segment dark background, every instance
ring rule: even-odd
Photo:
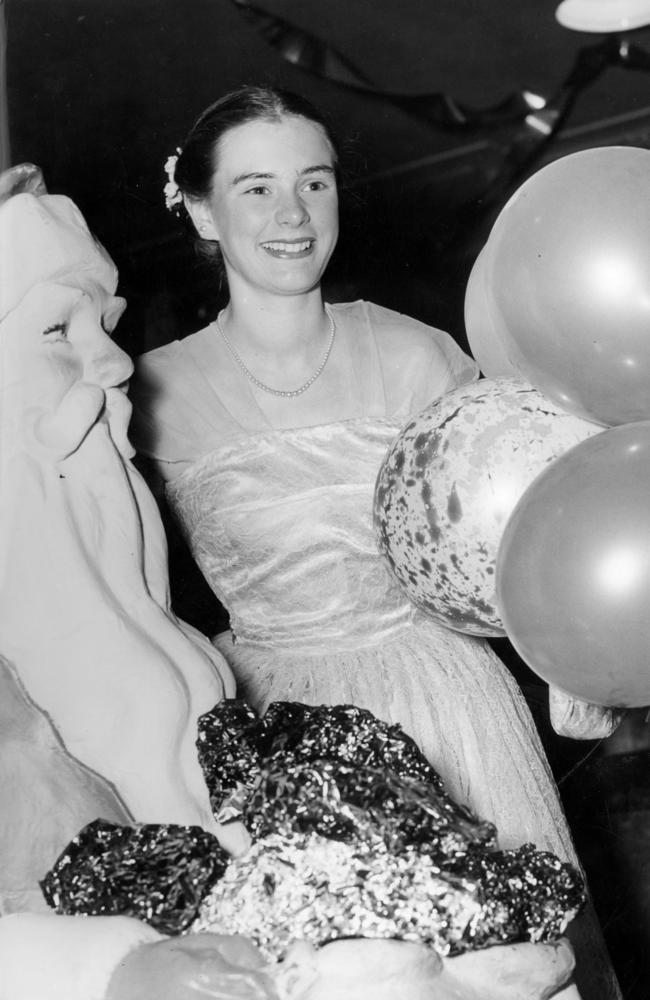
[[[330,299],[369,298],[450,330],[463,342],[462,302],[467,275],[496,211],[522,176],[505,186],[500,177],[514,143],[526,132],[522,120],[451,131],[436,127],[389,102],[335,84],[288,62],[232,0],[6,0],[9,120],[13,162],[32,161],[42,167],[50,192],[70,194],[117,262],[129,308],[117,336],[133,354],[196,328],[215,307],[213,277],[198,268],[188,240],[163,205],[164,164],[204,106],[241,82],[270,83],[301,91],[329,113],[351,154],[354,202],[345,213],[342,239],[328,275]],[[471,109],[485,110],[526,89],[551,101],[571,71],[579,49],[601,42],[603,37],[566,30],[555,20],[555,2],[532,0],[521,2],[460,0],[258,0],[267,15],[287,19],[345,57],[380,90],[409,94],[445,94]],[[611,143],[650,144],[650,74],[612,66],[580,94],[562,129],[528,167],[583,146]],[[650,29],[633,32],[633,41],[650,49]]]
[[[204,106],[243,82],[268,83],[303,92],[331,115],[347,149],[350,172],[341,242],[327,276],[326,296],[332,300],[368,298],[451,331],[464,347],[463,300],[467,276],[499,209],[526,175],[549,160],[584,147],[622,143],[650,147],[650,73],[616,61],[602,68],[602,36],[569,31],[555,21],[555,1],[529,0],[258,0],[267,16],[287,19],[347,59],[380,91],[404,94],[445,94],[466,108],[474,127],[443,128],[425,119],[436,101],[422,102],[417,116],[393,101],[341,86],[288,62],[232,0],[5,0],[8,104],[12,163],[31,161],[41,166],[50,192],[70,195],[120,267],[120,290],[130,304],[115,337],[133,355],[199,328],[223,301],[212,275],[199,263],[183,230],[163,206],[164,164]],[[650,927],[650,773],[644,713],[636,713],[615,741],[578,743],[555,736],[549,727],[545,688],[517,658],[506,639],[494,644],[520,681],[544,739],[627,1000],[648,1000]],[[224,626],[226,617],[194,569],[169,521],[171,575],[176,612],[209,634]],[[549,141],[525,124],[522,114],[509,118],[497,106],[527,89],[568,113]],[[581,51],[590,68],[566,104],[567,83]],[[650,29],[643,28],[610,43],[628,42],[650,52]]]

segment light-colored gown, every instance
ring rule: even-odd
[[[516,847],[528,841],[575,863],[575,853],[549,766],[527,705],[516,682],[485,641],[448,630],[413,608],[377,550],[372,513],[375,481],[382,458],[408,418],[453,386],[478,376],[475,365],[447,335],[377,306],[359,302],[332,306],[337,326],[336,351],[345,352],[349,383],[341,388],[343,420],[288,429],[270,426],[250,384],[234,363],[212,327],[141,357],[134,392],[136,446],[155,460],[178,463],[179,474],[167,484],[166,494],[203,574],[230,615],[231,629],[214,640],[234,671],[241,695],[260,712],[274,700],[295,700],[315,704],[353,703],[405,728],[441,775],[452,797],[496,824],[502,847]],[[618,994],[607,986],[607,961],[597,947],[589,962],[600,969],[594,991],[581,987],[583,1000],[605,1000]]]

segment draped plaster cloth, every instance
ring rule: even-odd
[[[126,437],[131,408],[123,388],[134,368],[130,359],[108,336],[103,325],[117,319],[124,303],[115,296],[117,273],[111,259],[94,240],[76,206],[66,197],[20,193],[0,204],[0,652],[11,661],[31,699],[49,716],[70,754],[113,784],[136,821],[195,823],[217,830],[195,748],[198,717],[234,688],[228,666],[207,639],[174,617],[169,600],[166,540],[156,503],[130,460],[134,452]]]

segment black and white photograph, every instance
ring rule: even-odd
[[[146,0],[0,0],[0,1000],[647,1000],[650,996],[650,0]]]

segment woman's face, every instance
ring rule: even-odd
[[[0,325],[0,349],[2,361],[2,389],[19,391],[23,406],[49,410],[54,409],[75,382],[84,381],[107,389],[125,384],[132,374],[133,366],[129,356],[115,344],[109,336],[124,309],[125,302],[90,280],[66,284],[63,278],[61,283],[55,282],[35,286]]]
[[[217,153],[217,165],[210,199],[201,205],[199,220],[205,227],[200,235],[219,240],[231,292],[256,290],[282,295],[293,295],[309,291],[318,285],[336,244],[338,236],[338,198],[335,174],[335,153],[322,127],[302,117],[288,116],[278,122],[256,121],[234,127],[221,138]]]

